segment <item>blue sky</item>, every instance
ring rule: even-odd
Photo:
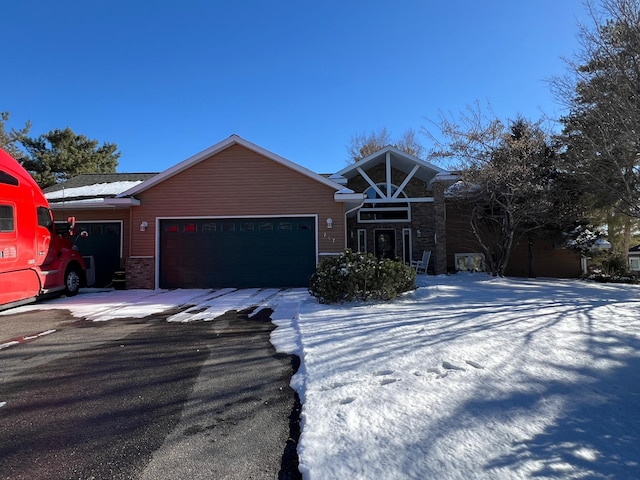
[[[8,0],[2,6],[3,74],[0,78],[0,110],[12,113],[8,127],[21,127],[27,119],[32,122],[31,136],[66,127],[101,142],[115,142],[121,151],[118,172],[162,171],[235,133],[288,159],[320,173],[332,173],[346,166],[348,142],[354,134],[386,128],[396,137],[411,127],[418,132],[443,111],[456,115],[474,101],[489,102],[499,118],[508,119],[520,114],[535,121],[545,115],[556,118],[563,112],[553,98],[546,80],[565,71],[561,57],[572,57],[578,49],[576,34],[578,21],[588,22],[582,0],[540,0],[521,2],[510,0],[386,0],[265,1],[169,0]],[[429,148],[428,138],[420,136],[421,142]]]

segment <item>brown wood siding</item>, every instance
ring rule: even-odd
[[[581,271],[580,258],[577,252],[557,247],[550,241],[538,240],[534,242],[534,266],[535,276],[540,277],[573,278],[577,278],[581,276]],[[506,271],[507,276],[525,277],[529,277],[529,250],[527,241],[523,241],[515,245],[512,251]]]
[[[145,233],[133,228],[131,254],[137,256],[155,256],[156,218],[163,217],[285,216],[290,215],[318,215],[318,235],[319,253],[337,253],[344,249],[344,224],[343,205],[333,200],[335,189],[241,146],[235,145],[144,191],[138,195],[141,205],[132,209],[132,225],[139,225],[143,220],[150,224]],[[333,229],[326,229],[326,218],[333,218]]]
[[[539,277],[574,278],[581,276],[579,256],[575,252],[557,247],[551,240],[540,239],[534,242],[535,274]],[[447,203],[447,269],[451,272],[455,271],[454,257],[456,253],[483,253],[471,230],[468,211],[458,206],[454,201]],[[514,245],[507,265],[506,276],[529,277],[529,264],[528,245],[526,238]]]

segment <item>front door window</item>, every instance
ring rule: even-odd
[[[375,254],[379,259],[388,258],[392,259],[396,257],[395,230],[391,229],[387,230],[375,230]]]

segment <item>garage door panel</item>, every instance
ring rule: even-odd
[[[87,232],[88,236],[77,236],[75,243],[82,256],[94,256],[95,282],[94,286],[99,287],[103,287],[109,285],[114,277],[114,272],[121,269],[121,259],[120,255],[122,238],[122,227],[120,222],[76,222],[76,233]]]
[[[160,287],[164,288],[251,287],[278,287],[307,286],[309,277],[315,269],[316,254],[315,249],[315,221],[313,217],[273,217],[275,218],[234,219],[162,220],[161,227]]]

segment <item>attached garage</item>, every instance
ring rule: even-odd
[[[159,288],[268,287],[306,287],[310,276],[316,268],[316,216],[303,216],[299,217],[264,217],[159,219]]]
[[[79,235],[76,240],[76,245],[83,257],[92,256],[94,264],[90,267],[94,270],[95,281],[94,286],[99,287],[104,287],[112,283],[115,272],[121,269],[122,245],[122,221],[107,222],[92,221],[90,222],[76,222],[76,229],[77,233],[86,232],[86,236]]]
[[[95,257],[95,265],[106,268],[106,273],[96,274],[102,284],[108,281],[113,269],[124,269],[127,288],[180,288],[255,287],[262,288],[307,287],[320,258],[337,254],[346,248],[345,212],[360,206],[365,197],[346,188],[343,181],[318,174],[237,136],[232,136],[159,173],[140,178],[141,174],[113,174],[107,178],[91,178],[91,188],[78,184],[72,209],[67,195],[56,191],[50,194],[60,197],[59,211],[76,216],[80,226],[89,232],[89,236],[79,241],[82,252]],[[99,198],[94,193],[107,191],[115,195]]]

